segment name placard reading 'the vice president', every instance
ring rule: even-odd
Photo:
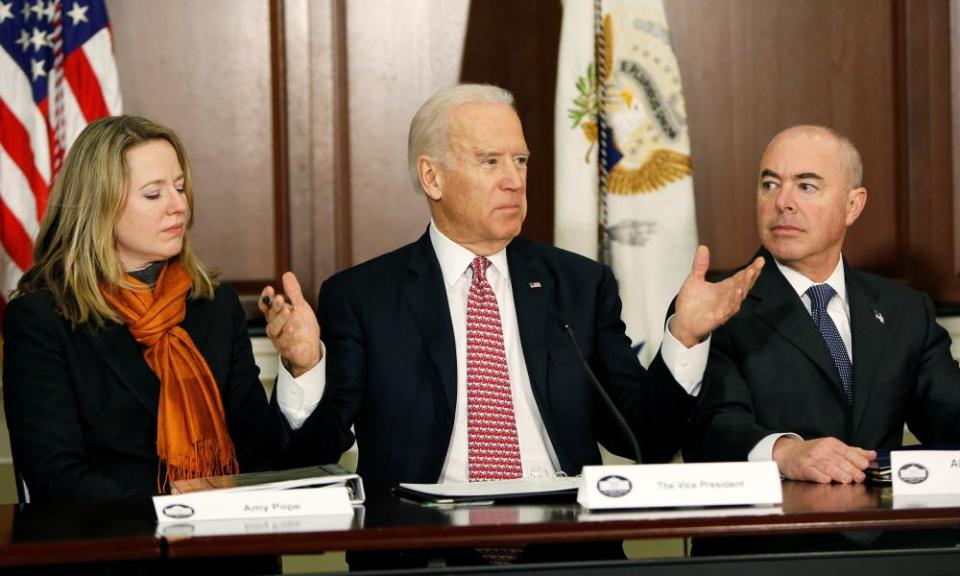
[[[591,510],[646,508],[665,508],[750,505],[779,505],[782,501],[781,482],[776,462],[733,462],[725,463],[670,464],[613,466],[586,466],[583,470],[583,480],[578,493],[578,503]]]

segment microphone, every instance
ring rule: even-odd
[[[573,345],[577,355],[590,380],[601,397],[620,428],[624,436],[628,441],[632,449],[636,463],[642,463],[641,453],[635,436],[623,416],[597,378],[582,354],[574,335],[572,327],[569,323],[564,322],[562,326]]]

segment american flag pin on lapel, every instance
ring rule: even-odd
[[[883,315],[878,311],[874,309],[874,314],[876,319],[882,324],[885,324],[885,320]]]
[[[542,288],[542,284],[538,281],[533,281],[535,282],[529,282],[529,284],[528,284],[530,288]]]

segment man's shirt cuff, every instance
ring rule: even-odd
[[[668,328],[673,315],[671,315],[665,327],[661,347],[661,355],[665,364],[673,377],[691,396],[697,396],[700,391],[709,355],[710,337],[688,349],[674,337]]]
[[[304,422],[313,412],[321,399],[325,386],[326,350],[321,340],[321,348],[322,358],[318,364],[297,378],[293,377],[284,365],[282,358],[279,363],[276,390],[278,404],[281,412],[287,420],[291,428],[295,430],[301,427]]]
[[[786,436],[792,437],[801,441],[804,439],[795,433],[774,433],[765,437],[759,442],[755,446],[748,454],[748,461],[752,462],[773,461],[773,451],[774,445],[779,438]]]

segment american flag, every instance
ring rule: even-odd
[[[33,245],[55,176],[67,150],[81,130],[92,120],[121,113],[121,101],[110,26],[103,0],[0,0],[0,316],[7,298],[22,273],[31,266]]]

